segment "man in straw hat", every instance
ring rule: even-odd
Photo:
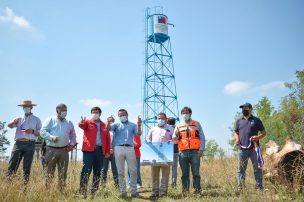
[[[24,183],[27,184],[29,177],[32,163],[35,149],[35,142],[38,136],[40,135],[41,123],[40,119],[32,114],[33,105],[34,107],[37,104],[32,104],[32,101],[26,100],[22,103],[17,106],[23,107],[24,115],[16,118],[8,123],[8,127],[12,128],[16,127],[15,138],[15,143],[12,151],[7,174],[8,177],[16,173],[20,163],[23,158]]]

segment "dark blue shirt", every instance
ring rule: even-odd
[[[245,147],[248,147],[250,143],[250,138],[253,136],[258,135],[259,130],[260,131],[262,131],[265,129],[262,122],[259,118],[256,117],[251,115],[248,119],[248,120],[243,117],[239,119],[236,121],[235,132],[239,134],[240,138],[240,144]]]

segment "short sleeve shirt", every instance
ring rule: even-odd
[[[258,118],[254,116],[250,116],[247,120],[243,117],[237,120],[236,123],[235,128],[235,132],[239,134],[240,138],[240,144],[245,147],[248,147],[250,144],[250,138],[253,136],[258,135],[259,130],[260,131],[262,131],[265,129],[261,120]]]

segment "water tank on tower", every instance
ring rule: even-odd
[[[166,15],[160,14],[153,14],[148,17],[148,38],[149,42],[159,43],[163,43],[164,42],[169,38],[168,33],[168,18]]]

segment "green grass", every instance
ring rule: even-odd
[[[174,189],[169,186],[168,197],[159,198],[157,201],[303,201],[304,197],[303,193],[295,192],[283,185],[275,185],[269,182],[264,181],[265,192],[261,193],[255,191],[255,182],[250,162],[248,166],[246,181],[246,187],[242,194],[236,197],[235,192],[237,164],[237,160],[232,158],[221,160],[203,160],[201,166],[200,172],[201,174],[202,194],[198,196],[190,195],[186,197],[182,196],[181,179],[180,181],[181,172],[179,168],[178,173],[178,187]],[[7,163],[0,163],[0,202],[40,201],[54,201],[58,202],[69,201],[125,201],[119,198],[119,193],[113,183],[111,170],[108,174],[108,183],[104,188],[100,188],[94,198],[89,196],[86,200],[76,195],[79,188],[79,180],[82,163],[70,162],[68,174],[67,185],[63,193],[59,192],[56,187],[56,183],[46,191],[44,184],[44,179],[41,165],[37,160],[33,163],[30,181],[25,192],[22,191],[22,163],[14,180],[9,183],[6,179],[5,175],[7,168]],[[137,199],[127,198],[126,201],[150,201],[149,197],[151,193],[151,179],[149,166],[142,166],[141,170],[143,186],[139,191],[141,198]],[[57,182],[57,175],[54,181]]]

